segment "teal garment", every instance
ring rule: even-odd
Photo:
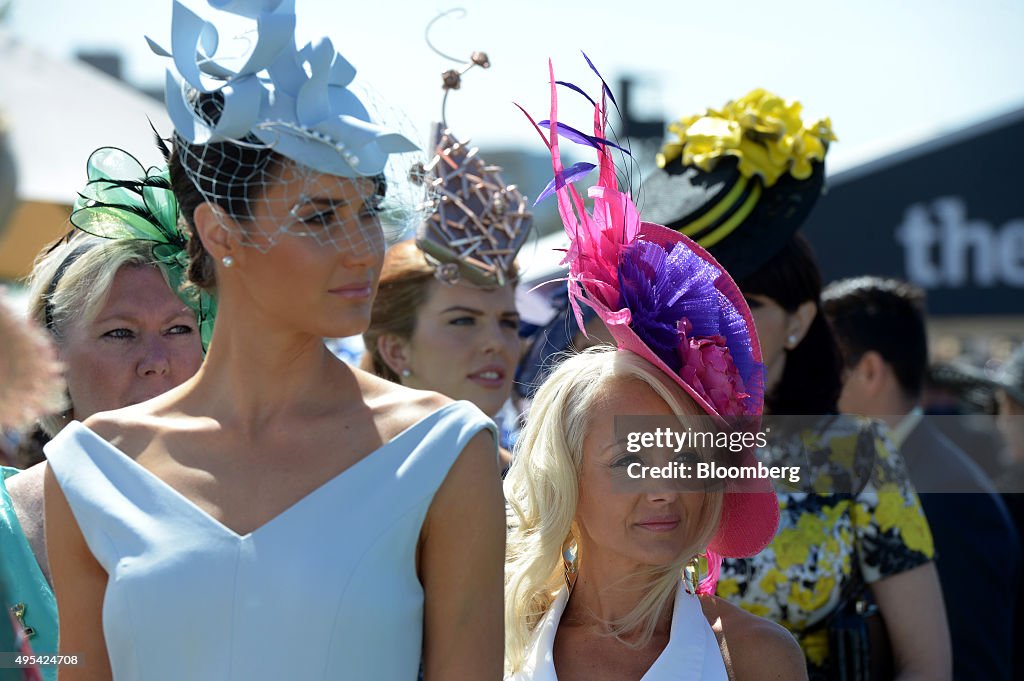
[[[54,595],[37,562],[22,528],[14,512],[11,500],[5,484],[6,479],[20,472],[17,468],[0,467],[0,574],[11,602],[3,604],[8,610],[18,604],[24,605],[23,619],[25,626],[33,629],[36,633],[28,639],[34,654],[53,654],[57,653],[58,623],[57,608]],[[43,677],[48,681],[56,681],[57,666],[41,667]]]

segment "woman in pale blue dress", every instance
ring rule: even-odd
[[[186,83],[169,88],[169,110],[175,124],[170,175],[189,229],[190,278],[199,288],[216,290],[218,313],[205,361],[196,376],[154,400],[71,424],[46,448],[49,464],[46,488],[48,543],[61,620],[60,650],[77,653],[86,663],[60,671],[65,679],[374,679],[396,681],[415,678],[422,661],[424,679],[499,679],[502,659],[501,595],[504,514],[496,467],[493,423],[472,405],[396,385],[345,365],[325,348],[321,338],[352,336],[366,329],[384,252],[380,216],[401,177],[383,174],[392,155],[413,148],[407,140],[371,120],[363,104],[347,87],[355,71],[326,41],[298,51],[292,41],[294,19],[285,3],[232,3],[232,10],[258,19],[259,35],[250,59],[239,71],[210,58],[196,62],[195,46],[212,46],[211,27],[175,4],[174,64]]]

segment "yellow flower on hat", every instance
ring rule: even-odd
[[[660,168],[681,157],[683,165],[693,165],[709,173],[720,158],[727,156],[738,157],[738,171],[746,177],[760,176],[765,186],[772,186],[787,172],[799,179],[807,179],[813,172],[812,162],[824,160],[828,142],[837,140],[827,118],[805,124],[801,117],[802,105],[798,102],[785,100],[771,92],[758,88],[737,100],[728,102],[721,110],[708,109],[702,114],[685,117],[669,125],[669,132],[679,138],[665,144],[656,159]]]

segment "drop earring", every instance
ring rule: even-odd
[[[578,562],[575,550],[571,552],[567,552],[563,554],[564,575],[567,590],[571,594],[578,575]]]

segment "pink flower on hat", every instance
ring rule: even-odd
[[[748,397],[742,378],[732,358],[724,336],[719,335],[697,338],[688,338],[689,324],[688,320],[684,319],[679,322],[680,340],[678,351],[682,366],[679,372],[679,376],[722,415],[740,415],[745,413],[744,399]]]

